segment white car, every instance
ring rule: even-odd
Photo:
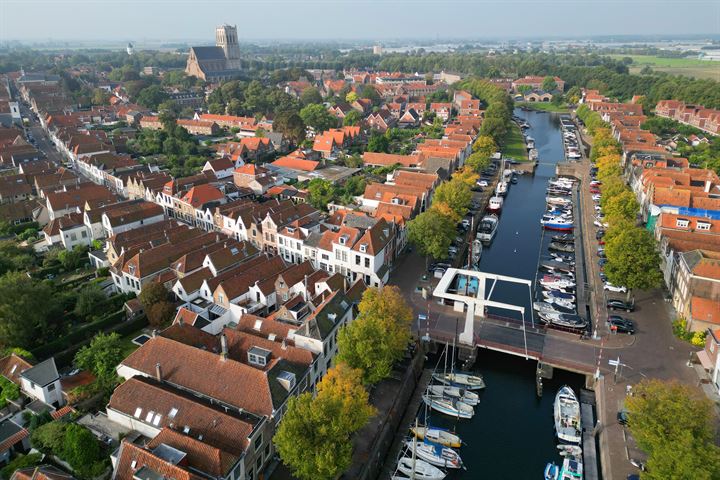
[[[476,180],[476,185],[482,187],[486,187],[488,186],[488,182],[485,180],[478,180],[477,182]]]
[[[598,180],[592,180],[590,183],[591,187],[592,186],[602,185],[602,182]]]
[[[609,291],[613,292],[626,293],[628,289],[624,286],[616,286],[610,283],[611,282],[606,282],[605,281],[603,289]]]
[[[592,196],[592,200],[595,201],[600,201],[601,197],[601,195],[600,194],[596,194]]]
[[[603,228],[608,228],[608,226],[609,226],[607,222],[600,222],[599,220],[595,220],[593,223],[596,227]]]

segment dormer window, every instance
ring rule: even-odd
[[[361,244],[359,248],[360,248],[360,252],[365,253],[367,252],[367,244],[363,244],[365,243]]]
[[[259,347],[253,346],[248,351],[248,361],[251,365],[261,367],[265,367],[268,363],[270,358],[271,352],[268,350]]]
[[[689,224],[689,220],[680,218],[679,217],[676,221],[676,226],[679,228],[687,228]]]
[[[346,235],[341,235],[339,239],[339,244],[341,245],[345,245],[348,238]]]
[[[710,230],[711,226],[711,225],[709,222],[699,221],[698,220],[696,229],[699,230],[706,231]]]

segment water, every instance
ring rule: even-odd
[[[562,385],[568,384],[578,393],[583,384],[582,376],[555,369],[553,380],[544,380],[544,394],[541,399],[536,396],[535,377],[536,362],[513,356],[480,349],[475,369],[483,374],[488,387],[481,394],[481,400],[472,419],[455,421],[438,413],[433,413],[431,423],[454,428],[467,445],[459,450],[468,471],[453,472],[448,478],[457,479],[524,479],[541,478],[547,461],[561,462],[557,451],[552,418],[554,395]],[[532,126],[528,134],[534,138],[539,154],[539,164],[534,175],[519,175],[518,183],[509,187],[495,240],[483,252],[479,268],[483,271],[534,280],[540,253],[545,254],[550,235],[543,236],[539,221],[545,209],[545,191],[548,179],[555,175],[555,164],[563,159],[563,149],[558,115],[517,110],[515,114],[525,119]],[[509,283],[495,289],[493,299],[531,307],[526,286],[513,287]],[[507,316],[511,312],[501,312]]]

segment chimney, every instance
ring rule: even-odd
[[[153,338],[157,337],[157,331],[158,333],[157,329],[153,329],[152,332],[152,336]]]
[[[223,332],[220,337],[221,347],[221,356],[223,360],[226,360],[228,355],[228,351],[226,335]]]
[[[308,277],[307,273],[304,277],[304,290],[303,295],[304,301],[307,301],[308,299]]]
[[[158,382],[162,382],[162,374],[161,365],[160,363],[156,363],[156,378]]]

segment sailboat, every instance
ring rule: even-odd
[[[408,476],[417,480],[442,480],[447,476],[444,472],[435,466],[421,459],[414,459],[411,457],[404,457],[399,460],[397,468],[398,471]]]
[[[413,434],[419,439],[424,440],[426,439],[434,443],[435,443],[448,447],[458,448],[463,444],[459,436],[445,429],[435,427],[423,426],[415,426],[410,429]]]
[[[425,394],[423,396],[423,400],[431,409],[450,416],[467,419],[472,418],[475,412],[473,407],[457,399],[450,398],[440,395],[435,395]]]
[[[461,458],[457,452],[451,448],[431,443],[422,443],[415,440],[408,440],[406,446],[410,449],[414,448],[418,457],[428,463],[435,466],[456,469],[462,468],[462,462]]]
[[[580,405],[574,392],[569,386],[563,386],[556,395],[554,406],[554,415],[555,427],[558,438],[561,442],[573,444],[579,444],[581,441],[581,428]]]
[[[479,404],[479,396],[475,393],[465,389],[453,386],[445,385],[430,385],[427,391],[433,395],[450,397],[462,401],[462,402],[472,406]]]

